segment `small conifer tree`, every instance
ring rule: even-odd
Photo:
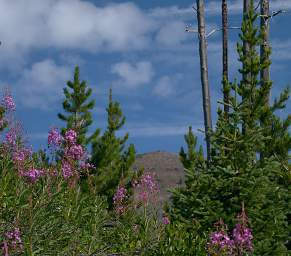
[[[68,81],[67,84],[69,88],[63,88],[65,99],[63,102],[63,109],[69,115],[66,115],[59,113],[58,116],[60,119],[66,122],[66,128],[62,128],[62,134],[63,136],[66,129],[72,129],[77,132],[78,136],[77,139],[77,143],[85,147],[86,146],[98,137],[100,131],[97,129],[91,136],[87,137],[88,127],[93,123],[91,111],[94,108],[95,102],[94,100],[87,102],[92,93],[92,89],[87,87],[86,81],[80,82],[79,73],[79,68],[80,67],[76,66],[74,72],[74,81]],[[72,89],[72,93],[68,89]]]
[[[110,208],[112,205],[112,199],[117,187],[121,184],[126,187],[130,187],[131,178],[133,174],[130,169],[135,159],[135,149],[132,143],[125,151],[125,145],[128,138],[128,133],[122,138],[117,137],[116,132],[125,124],[125,118],[120,107],[120,104],[112,99],[112,91],[110,88],[109,97],[109,103],[107,109],[107,128],[101,137],[92,144],[92,163],[96,168],[94,171],[94,183],[99,193],[106,196]]]
[[[186,224],[185,227],[193,226],[193,230],[198,230],[199,235],[205,232],[209,234],[213,228],[213,224],[220,219],[224,219],[230,228],[234,227],[235,218],[243,202],[246,208],[254,238],[254,255],[288,255],[288,250],[286,246],[290,233],[290,228],[287,217],[290,212],[290,195],[288,191],[288,182],[290,185],[290,172],[281,160],[288,158],[288,137],[289,139],[288,126],[289,119],[281,121],[275,113],[276,109],[284,108],[288,95],[288,90],[284,91],[272,106],[266,106],[265,100],[271,88],[271,82],[261,83],[258,79],[261,69],[270,64],[269,57],[262,64],[256,50],[261,42],[261,36],[255,25],[257,17],[254,11],[253,1],[251,1],[250,11],[246,14],[243,22],[241,39],[249,45],[249,50],[245,52],[242,45],[238,43],[238,51],[243,67],[240,71],[243,76],[242,80],[239,84],[235,83],[229,84],[231,91],[229,102],[230,111],[227,119],[221,109],[218,110],[218,119],[215,130],[211,136],[211,143],[214,148],[211,165],[201,164],[201,158],[193,157],[196,153],[191,153],[196,146],[190,130],[186,140],[188,147],[188,158],[185,153],[181,151],[182,161],[187,169],[185,187],[174,189],[172,196],[173,207],[170,211],[172,220],[179,220]],[[271,138],[275,133],[284,134],[283,138]],[[259,152],[263,152],[263,158],[258,157]],[[264,117],[266,122],[261,122]]]

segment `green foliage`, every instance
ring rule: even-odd
[[[181,147],[180,154],[180,159],[185,169],[192,169],[196,166],[193,165],[200,164],[204,164],[203,150],[201,145],[200,147],[198,153],[196,149],[197,143],[197,137],[193,134],[192,129],[191,125],[189,128],[188,134],[184,136],[188,148],[186,154],[183,147]]]
[[[134,174],[130,169],[135,159],[135,147],[131,144],[125,151],[125,145],[128,138],[128,134],[121,138],[117,137],[116,132],[125,124],[125,118],[118,102],[113,101],[112,96],[112,91],[110,88],[109,99],[109,103],[107,108],[108,120],[107,129],[101,137],[92,144],[92,156],[91,161],[96,168],[93,174],[94,176],[94,183],[99,193],[106,196],[110,209],[112,205],[112,198],[117,188],[120,183],[128,189],[132,178]]]
[[[115,219],[114,224],[115,228],[107,231],[107,238],[111,245],[112,243],[112,248],[111,252],[119,253],[123,253],[123,255],[160,255],[155,253],[156,252],[161,241],[164,229],[163,225],[154,212],[144,211],[137,211],[130,209],[124,215],[120,216]],[[117,240],[119,242],[114,244]]]
[[[264,81],[258,79],[260,71],[271,65],[270,54],[271,56],[271,48],[265,50],[262,63],[256,49],[262,44],[264,44],[263,35],[263,31],[260,31],[255,24],[258,16],[255,12],[253,8],[251,8],[249,13],[245,14],[244,20],[242,26],[242,32],[240,36],[241,40],[247,43],[250,49],[245,52],[242,42],[237,44],[239,59],[242,63],[242,67],[239,71],[242,75],[242,79],[237,89],[238,95],[242,97],[241,108],[244,114],[244,126],[252,127],[259,122],[263,130],[263,134],[266,139],[259,149],[261,156],[267,158],[276,155],[280,158],[280,161],[288,162],[288,153],[291,149],[291,136],[288,130],[291,124],[291,117],[290,113],[285,119],[282,120],[274,113],[279,110],[284,109],[289,98],[289,90],[288,86],[272,104],[269,104],[269,97],[272,86],[272,80]]]
[[[68,81],[67,84],[68,88],[65,88],[63,90],[65,96],[65,100],[63,102],[63,108],[68,115],[66,115],[59,113],[58,116],[59,118],[67,123],[66,128],[62,128],[62,134],[63,136],[66,129],[72,129],[78,133],[77,143],[85,147],[87,145],[97,138],[99,134],[100,130],[98,128],[91,136],[87,137],[86,136],[89,126],[93,123],[91,111],[94,108],[95,102],[94,100],[87,102],[92,93],[92,88],[87,88],[86,81],[80,82],[79,75],[79,69],[76,65],[74,73],[74,81]],[[69,90],[70,89],[74,90],[71,93]]]
[[[106,216],[106,212],[102,200],[98,197],[86,194],[81,194],[79,186],[72,190],[68,189],[68,184],[59,177],[54,178],[48,177],[43,178],[35,184],[28,184],[26,180],[19,176],[16,170],[9,168],[2,168],[0,174],[0,242],[5,240],[4,234],[8,231],[12,229],[14,225],[20,228],[22,240],[24,244],[24,251],[26,255],[58,255],[73,255],[88,254],[92,253],[102,245],[100,241],[102,234],[102,226]]]
[[[205,245],[207,238],[207,234],[202,233],[198,233],[198,230],[192,225],[188,225],[179,221],[177,221],[168,225],[167,225],[165,233],[163,239],[158,248],[153,255],[158,255],[162,256],[163,255],[168,256],[183,255],[187,255],[204,256],[208,254],[205,249]]]
[[[23,248],[9,248],[9,255],[110,255],[118,252],[122,255],[135,255],[135,251],[143,255],[147,255],[156,250],[163,233],[163,226],[153,211],[140,211],[132,204],[127,207],[127,211],[122,215],[117,215],[113,212],[107,213],[106,204],[98,194],[94,187],[90,187],[89,191],[84,192],[78,184],[72,184],[63,178],[61,174],[61,163],[54,166],[49,165],[41,153],[37,153],[24,165],[28,168],[29,164],[33,164],[35,168],[46,169],[46,174],[33,184],[19,174],[9,153],[3,153],[1,144],[0,149],[0,232],[0,247],[7,238],[5,234],[16,227],[20,229],[20,237],[23,243]],[[52,170],[57,170],[58,176],[52,175]]]
[[[242,27],[241,39],[249,44],[249,51],[245,52],[242,45],[238,44],[239,58],[243,65],[240,71],[243,77],[240,83],[228,83],[232,95],[229,103],[230,111],[227,118],[219,108],[218,113],[218,119],[215,131],[211,134],[212,154],[212,161],[208,166],[200,159],[201,151],[194,153],[196,145],[196,140],[190,129],[188,134],[185,138],[188,145],[188,155],[183,151],[179,154],[186,169],[186,187],[174,189],[172,195],[173,206],[170,212],[172,221],[185,223],[185,230],[190,226],[200,234],[204,232],[209,234],[213,229],[213,224],[222,218],[231,230],[235,226],[235,216],[240,212],[241,203],[244,202],[254,238],[254,255],[288,255],[286,243],[290,236],[290,227],[288,223],[287,216],[290,211],[290,194],[287,189],[290,181],[290,171],[286,163],[290,149],[290,135],[288,131],[290,124],[290,116],[285,120],[281,121],[279,117],[275,115],[275,111],[284,107],[289,96],[287,88],[271,106],[265,103],[273,83],[259,81],[258,77],[261,69],[270,64],[269,57],[265,55],[265,60],[262,64],[256,49],[262,43],[260,34],[255,25],[257,17],[252,6],[251,10],[245,17]],[[191,255],[198,255],[202,252],[198,247]]]
[[[5,109],[1,106],[0,107],[0,132],[4,130],[7,126],[7,122],[5,122],[4,117],[5,113]]]

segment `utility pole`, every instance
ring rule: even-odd
[[[247,15],[247,14],[250,10],[250,4],[251,6],[250,0],[244,0],[243,13],[243,19],[247,18],[244,16]],[[243,43],[245,55],[249,50],[249,45],[248,43],[244,41]]]
[[[229,104],[228,106],[229,100],[229,91],[227,91],[226,86],[226,85],[228,81],[228,19],[227,14],[228,16],[227,4],[227,0],[222,0],[222,36],[223,40],[222,45],[222,52],[223,52],[222,56],[223,70],[222,74],[223,80],[223,89],[224,103],[224,109],[225,115],[227,118],[229,111]]]
[[[263,39],[263,41],[260,47],[260,62],[263,63],[266,61],[266,56],[269,50],[269,20],[270,22],[269,13],[269,0],[260,0],[261,9],[260,10],[260,22]],[[270,71],[269,66],[268,66],[261,70],[260,75],[261,81],[263,87],[270,79]],[[265,100],[267,106],[269,103],[269,92]]]
[[[247,19],[246,14],[247,16],[250,10],[251,4],[251,0],[244,0],[243,3],[243,20]],[[245,56],[246,56],[249,51],[250,51],[250,47],[248,42],[244,40],[243,43],[243,52]],[[242,79],[244,83],[243,86],[248,87],[251,79],[249,75],[243,74],[243,79]],[[244,135],[246,131],[246,127],[244,122],[243,121],[242,128],[242,132]],[[244,65],[243,67],[243,71],[245,69]],[[241,99],[244,100],[244,97]]]
[[[211,107],[210,100],[210,96],[209,83],[208,74],[207,51],[207,45],[205,33],[205,17],[204,4],[204,0],[196,0],[197,10],[198,29],[199,43],[200,66],[201,76],[202,94],[203,100],[204,122],[206,138],[207,154],[207,161],[209,162],[211,159],[211,149],[209,132],[212,130]]]

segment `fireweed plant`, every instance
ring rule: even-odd
[[[0,153],[0,255],[89,255],[108,254],[117,252],[126,255],[139,251],[139,255],[148,255],[158,243],[165,224],[156,218],[153,211],[138,211],[142,208],[149,208],[150,199],[155,191],[156,184],[150,175],[145,175],[135,184],[141,188],[142,196],[137,196],[137,201],[126,192],[121,183],[113,199],[116,211],[108,212],[105,200],[98,194],[95,186],[90,183],[90,175],[87,175],[90,189],[86,192],[82,191],[80,184],[80,174],[84,172],[89,173],[90,168],[96,168],[89,161],[88,155],[83,147],[77,143],[77,133],[72,129],[66,130],[63,137],[56,127],[51,128],[48,134],[48,146],[50,153],[50,158],[34,151],[23,142],[21,126],[14,120],[13,116],[16,106],[11,95],[7,89],[1,102],[0,109],[0,132],[1,136]]]
[[[209,241],[207,244],[207,250],[209,255],[234,256],[252,255],[253,250],[254,250],[252,242],[253,237],[251,229],[247,227],[248,219],[243,205],[241,214],[236,217],[238,222],[232,231],[231,235],[228,234],[227,229],[227,225],[224,224],[223,220],[221,220],[215,224],[217,231],[211,233]]]
[[[148,173],[147,172],[138,178],[132,181],[133,195],[131,196],[121,182],[113,197],[114,213],[115,217],[116,227],[120,229],[120,232],[113,232],[112,236],[125,242],[121,247],[117,248],[116,252],[127,252],[127,255],[154,255],[155,252],[162,238],[164,228],[168,223],[170,219],[165,220],[158,217],[157,198],[159,191],[155,176],[154,174]]]

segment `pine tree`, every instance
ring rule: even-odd
[[[98,128],[91,136],[87,137],[86,135],[88,131],[88,127],[93,123],[91,111],[94,108],[95,102],[94,100],[87,102],[92,93],[92,89],[87,87],[86,81],[80,82],[79,73],[79,68],[80,67],[76,66],[74,72],[74,81],[68,81],[67,84],[68,88],[63,89],[66,98],[63,102],[63,108],[68,115],[67,116],[63,114],[59,113],[58,116],[60,119],[66,122],[66,128],[62,128],[62,134],[63,136],[66,129],[72,129],[76,131],[78,135],[77,139],[77,143],[85,147],[90,143],[92,143],[98,136],[100,131]],[[71,93],[69,90],[69,88],[73,90]]]
[[[185,151],[183,147],[181,147],[180,154],[180,159],[185,169],[188,170],[194,169],[197,164],[203,165],[205,162],[204,163],[203,149],[201,145],[200,147],[198,153],[196,149],[197,145],[197,137],[193,134],[191,125],[189,128],[188,134],[185,135],[184,138],[186,142],[187,146],[187,153],[185,153]]]
[[[130,169],[135,159],[135,149],[133,143],[125,150],[125,145],[128,139],[128,133],[122,138],[117,137],[116,133],[125,124],[125,118],[120,107],[120,104],[112,99],[112,91],[110,88],[109,97],[109,103],[107,109],[107,128],[101,137],[92,144],[92,163],[96,168],[93,173],[95,186],[100,194],[106,196],[110,209],[112,206],[112,198],[119,184],[129,188],[131,183],[131,179],[134,174]]]
[[[256,50],[261,43],[262,36],[256,26],[257,16],[254,11],[253,1],[251,1],[250,9],[243,21],[241,39],[249,47],[247,52],[242,44],[238,44],[238,51],[243,67],[240,71],[243,75],[240,83],[230,83],[231,92],[229,101],[230,111],[227,119],[222,110],[218,109],[218,119],[215,130],[211,135],[211,144],[214,150],[211,163],[207,168],[206,164],[202,164],[194,157],[194,163],[184,162],[189,168],[186,173],[186,186],[173,190],[172,198],[173,206],[170,212],[173,221],[178,220],[184,222],[186,227],[193,226],[193,230],[198,230],[199,234],[213,230],[213,224],[221,218],[227,223],[230,229],[234,226],[235,217],[240,211],[242,201],[246,208],[254,238],[254,255],[288,255],[286,245],[290,232],[287,216],[290,211],[290,195],[287,188],[290,183],[290,172],[280,160],[288,157],[288,152],[290,148],[282,138],[271,138],[272,132],[284,134],[283,138],[291,137],[288,131],[288,120],[281,121],[275,114],[275,110],[283,108],[288,97],[288,90],[285,90],[274,104],[267,108],[265,100],[271,88],[271,82],[263,83],[258,79],[261,69],[270,64],[269,57],[262,64]],[[188,140],[188,150],[192,148],[194,139]],[[263,151],[264,159],[258,159],[258,153]],[[260,121],[264,116],[267,120],[266,125]],[[271,140],[275,145],[269,145]]]

